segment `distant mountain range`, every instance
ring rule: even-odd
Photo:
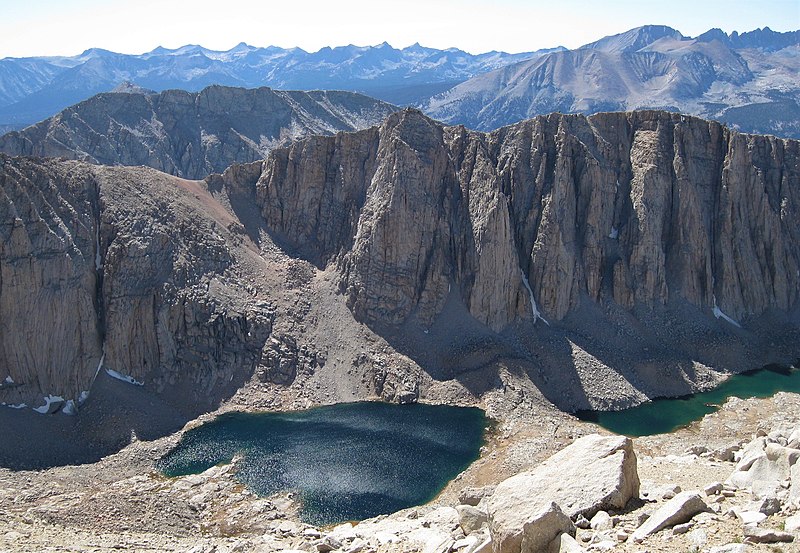
[[[644,26],[588,44],[578,49],[555,52],[479,75],[436,96],[421,106],[429,115],[448,123],[458,123],[474,129],[489,130],[537,115],[556,111],[589,114],[604,111],[623,111],[648,108],[666,109],[718,120],[744,131],[793,137],[800,135],[800,31],[778,33],[767,28],[741,34],[735,32],[729,35],[718,29],[713,29],[695,38],[685,37],[677,30],[664,26]]]
[[[276,89],[357,91],[398,105],[414,105],[439,120],[480,130],[489,130],[552,111],[583,114],[650,108],[664,109],[718,120],[743,131],[800,138],[800,31],[781,33],[765,28],[739,34],[713,29],[692,39],[667,26],[648,25],[604,38],[574,50],[556,48],[518,54],[495,52],[475,55],[456,49],[441,50],[415,45],[399,50],[388,45],[327,47],[311,54],[299,48],[255,47],[242,43],[224,53],[192,45],[172,50],[160,47],[141,55],[124,55],[94,48],[74,57],[7,58],[0,60],[0,132],[31,125],[93,95],[131,82],[121,91],[181,89],[194,92],[213,84],[242,87],[268,86]]]
[[[557,48],[518,54],[491,52],[475,55],[456,49],[442,50],[415,45],[400,50],[385,44],[363,47],[351,45],[333,48],[327,47],[311,54],[299,48],[285,49],[276,47],[258,48],[242,43],[227,51],[215,51],[192,45],[172,50],[160,47],[141,55],[120,54],[100,49],[90,49],[75,57],[7,58],[0,60],[0,127],[19,128],[37,122],[98,93],[110,91],[125,80],[155,91],[174,89],[197,91],[213,84],[251,88],[265,86],[287,90],[346,90],[360,92],[394,103],[413,104],[424,102],[430,97],[474,76],[516,62],[561,49]]]
[[[398,107],[357,93],[342,91],[278,91],[267,88],[247,89],[214,85],[198,93],[175,90],[155,93],[124,83],[113,93],[102,93],[75,105],[35,125],[0,136],[0,151],[12,155],[30,155],[40,157],[62,157],[107,165],[145,165],[173,175],[190,179],[201,179],[213,172],[221,173],[233,163],[246,163],[264,158],[271,149],[307,135],[329,135],[341,131],[354,131],[377,125]]]

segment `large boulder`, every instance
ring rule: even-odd
[[[604,436],[593,434],[579,439],[551,457],[533,470],[520,473],[500,483],[487,503],[490,517],[498,515],[497,506],[500,502],[504,504],[514,503],[522,505],[538,497],[557,503],[571,519],[581,514],[589,518],[601,510],[623,508],[630,499],[638,497],[640,483],[638,475],[636,458],[630,438],[622,436]]]
[[[574,527],[569,519],[580,515],[591,516],[602,509],[623,508],[629,499],[638,497],[639,483],[636,459],[630,439],[620,436],[609,437],[595,434],[581,438],[551,457],[533,470],[521,473],[500,483],[493,494],[485,501],[495,553],[516,553],[520,551],[539,551],[528,548],[535,540],[531,536],[555,538],[560,531],[574,536]]]
[[[709,510],[698,492],[687,491],[680,493],[667,502],[648,518],[631,536],[632,541],[640,541],[661,529],[690,521],[696,514]]]
[[[748,444],[741,453],[735,470],[728,479],[728,483],[742,489],[748,489],[756,499],[782,504],[788,500],[789,505],[800,508],[800,449],[796,449],[800,429],[784,429],[774,431],[765,436],[759,436]],[[790,484],[788,492],[784,489],[788,480]],[[769,509],[774,511],[774,505]]]
[[[539,500],[533,496],[526,504],[518,504],[514,501],[504,502],[501,496],[493,503],[496,516],[490,520],[490,531],[494,553],[535,553],[546,551],[549,545],[555,538],[564,533],[574,536],[576,532],[575,526],[570,519],[560,508],[557,504],[551,501]]]
[[[550,546],[550,551],[556,553],[586,553],[586,551],[573,537],[568,534],[561,534]]]
[[[790,472],[791,477],[791,481],[789,495],[789,500],[790,504],[796,507],[800,507],[800,463],[796,463],[792,468]]]

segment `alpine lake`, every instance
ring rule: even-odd
[[[298,412],[228,413],[185,433],[176,447],[160,460],[157,466],[167,477],[199,473],[217,464],[230,462],[237,456],[236,477],[261,497],[292,490],[301,502],[300,518],[307,523],[323,525],[368,518],[428,502],[451,480],[478,458],[489,421],[481,409],[418,404],[400,405],[372,402],[360,402],[320,407]]]
[[[658,398],[629,409],[618,411],[579,411],[574,414],[582,420],[596,423],[612,432],[629,436],[641,436],[667,433],[688,425],[715,411],[730,397],[747,398],[761,398],[770,397],[780,391],[800,393],[800,370],[792,366],[769,365],[763,368],[732,375],[717,387],[709,391],[673,398]]]
[[[177,445],[158,462],[157,468],[170,477],[199,473],[217,464],[229,463],[237,456],[236,477],[261,497],[291,491],[299,495],[301,520],[318,526],[369,518],[425,503],[433,499],[445,485],[478,458],[490,422],[481,409],[422,404],[400,405],[372,402],[360,402],[319,407],[297,412],[228,413],[186,432]],[[773,365],[765,368],[734,375],[711,391],[675,398],[660,398],[623,411],[579,411],[575,415],[620,435],[639,436],[671,432],[713,412],[730,397],[768,397],[780,391],[800,392],[800,369]]]

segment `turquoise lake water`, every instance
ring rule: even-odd
[[[424,503],[434,498],[446,484],[478,458],[488,421],[481,409],[423,405],[395,405],[373,402],[362,402],[321,407],[299,412],[279,413],[228,413],[185,433],[178,445],[158,462],[158,467],[167,477],[199,473],[217,464],[230,462],[237,453],[243,457],[237,464],[237,478],[259,495],[266,496],[284,490],[294,490],[302,501],[301,519],[312,524],[323,525],[368,518]]]
[[[780,391],[784,391],[800,393],[800,369],[776,366],[770,366],[765,368],[734,375],[713,390],[677,398],[660,398],[623,411],[580,411],[574,414],[583,420],[594,422],[613,432],[630,436],[643,436],[669,432],[698,420],[707,414],[714,412],[730,397],[748,398],[755,397],[769,397]]]

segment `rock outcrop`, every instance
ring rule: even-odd
[[[662,506],[654,513],[630,536],[633,541],[641,541],[647,536],[668,527],[688,522],[697,514],[708,510],[707,505],[697,492],[688,491],[679,493]]]
[[[630,499],[639,497],[639,482],[636,459],[631,440],[623,436],[609,437],[595,434],[581,438],[551,457],[531,471],[523,472],[500,483],[493,494],[485,500],[491,528],[502,525],[506,517],[517,517],[525,505],[530,505],[532,496],[555,502],[571,519],[580,515],[591,517],[602,509],[623,509]]]
[[[99,371],[108,370],[131,381],[145,382],[153,392],[184,397],[179,403],[188,414],[197,414],[215,406],[221,398],[232,394],[254,370],[271,329],[274,312],[269,303],[252,296],[235,270],[236,263],[249,254],[240,235],[242,227],[194,182],[180,180],[149,169],[96,167],[82,163],[0,157],[0,364],[12,385],[0,389],[3,403],[38,402],[43,395],[81,402]]]
[[[332,138],[314,138],[272,153],[258,184],[258,197],[266,222],[294,248],[319,266],[336,263],[342,274],[342,288],[357,318],[365,321],[398,325],[413,314],[427,325],[441,312],[449,290],[459,296],[474,317],[497,331],[521,318],[561,320],[584,302],[612,302],[624,307],[663,305],[679,299],[715,315],[741,319],[775,308],[786,312],[796,307],[800,288],[800,237],[792,222],[800,204],[800,142],[732,133],[718,124],[664,112],[602,114],[590,117],[555,115],[541,117],[485,135],[458,127],[444,128],[419,113],[408,110],[391,116],[380,128]]]
[[[103,93],[68,108],[54,116],[30,127],[0,137],[0,151],[12,155],[63,157],[108,165],[145,165],[173,175],[200,180],[211,173],[222,173],[231,163],[246,163],[262,159],[271,149],[303,136],[361,129],[377,124],[397,108],[390,104],[351,92],[323,91],[310,92],[273,90],[268,88],[246,89],[211,85],[200,92],[169,90],[158,94],[134,88],[123,88],[113,93]]]
[[[341,400],[374,395],[406,403],[424,395],[432,380],[445,381],[507,359],[563,409],[622,407],[654,396],[687,393],[714,382],[710,367],[744,371],[765,362],[795,359],[800,286],[800,142],[739,134],[712,122],[656,111],[579,116],[552,114],[486,134],[441,125],[412,109],[391,114],[381,126],[328,137],[311,137],[272,151],[264,162],[235,165],[203,182],[186,181],[143,168],[94,167],[74,162],[3,157],[2,334],[0,356],[17,386],[0,388],[0,401],[17,402],[36,394],[76,400],[91,382],[105,351],[103,367],[166,394],[184,395],[198,411],[237,389],[253,373],[265,385],[300,386],[311,377]],[[186,95],[188,113],[214,95],[278,93],[211,88],[197,96]],[[476,380],[475,395],[501,381],[487,372]],[[270,339],[277,304],[282,311],[282,328]],[[141,103],[179,93],[157,96],[127,95]]]

